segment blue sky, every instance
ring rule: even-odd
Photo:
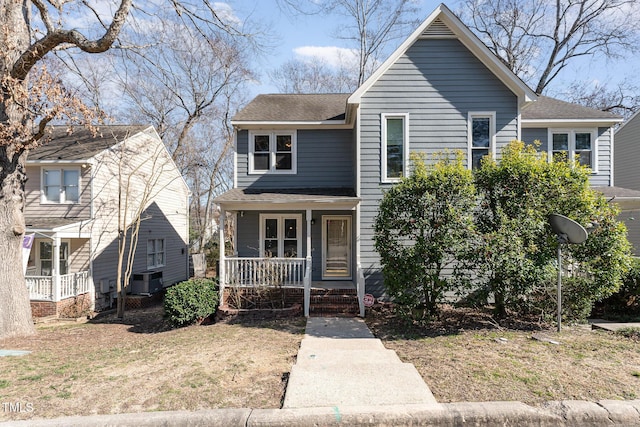
[[[231,0],[216,3],[217,7],[240,21],[251,20],[261,23],[276,39],[264,58],[258,58],[258,68],[261,72],[260,83],[252,87],[252,94],[277,92],[276,88],[270,85],[266,71],[277,67],[288,60],[296,58],[304,59],[307,55],[318,55],[329,63],[340,52],[350,48],[346,41],[337,39],[331,36],[344,20],[342,16],[299,15],[294,17],[282,11],[275,0]],[[555,81],[548,94],[552,96],[563,97],[559,94],[570,83],[578,79],[595,83],[606,82],[614,83],[627,79],[640,86],[640,78],[636,70],[640,69],[640,58],[630,56],[624,60],[612,61],[585,59],[575,62]],[[442,2],[437,0],[413,0],[420,10],[419,19],[424,19]],[[447,6],[455,12],[458,7],[458,1],[446,1]],[[401,39],[390,46],[394,47],[402,41]]]

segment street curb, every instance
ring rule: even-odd
[[[539,407],[533,407],[520,402],[463,402],[457,403],[380,406],[328,407],[280,409],[219,409],[195,411],[181,411],[122,414],[1,422],[0,427],[22,427],[26,426],[41,427],[68,427],[83,426],[109,427],[202,426],[277,427],[302,426],[333,426],[338,425],[361,426],[470,426],[507,426],[530,427],[563,426],[567,427],[612,426],[640,426],[640,400],[623,401],[603,400],[598,402],[578,401],[550,401]]]

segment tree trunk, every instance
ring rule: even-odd
[[[32,319],[28,292],[24,276],[22,258],[22,244],[25,227],[23,214],[24,202],[25,170],[26,150],[16,148],[16,140],[10,136],[4,136],[0,141],[0,253],[3,258],[0,263],[0,339],[15,336],[35,334],[35,330]],[[0,0],[0,29],[0,45],[3,49],[0,53],[0,123],[0,129],[5,130],[10,118],[19,122],[28,123],[28,118],[23,117],[14,103],[8,98],[5,77],[22,51],[29,46],[30,34],[28,19],[28,2],[24,0]],[[5,135],[14,135],[12,132],[4,132]]]
[[[24,278],[22,254],[22,244],[25,227],[22,210],[24,205],[24,191],[25,175],[24,164],[26,153],[13,153],[12,147],[2,146],[0,150],[0,250],[4,258],[0,264],[0,339],[9,337],[34,334],[35,330],[32,319],[28,292]]]

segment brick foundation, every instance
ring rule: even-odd
[[[85,314],[91,309],[91,296],[88,292],[80,295],[62,300],[58,302],[44,301],[30,301],[33,318],[54,317],[70,318],[81,317],[83,313]]]

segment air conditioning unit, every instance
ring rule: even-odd
[[[163,287],[163,276],[162,271],[143,271],[143,272],[132,275],[131,284],[131,294],[152,294],[161,291]]]

